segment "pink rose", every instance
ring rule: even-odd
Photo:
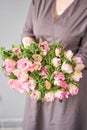
[[[24,48],[28,48],[34,41],[34,39],[29,37],[24,37],[22,40],[24,47]]]
[[[60,86],[64,88],[68,88],[66,87],[68,86],[66,82],[62,80],[54,80],[54,84]]]
[[[22,89],[26,91],[26,93],[28,93],[30,89],[28,83],[29,82],[24,82],[20,80],[17,81],[20,83],[20,84],[22,88]]]
[[[82,78],[82,72],[78,71],[75,71],[72,76],[72,79],[77,82]]]
[[[46,78],[47,76],[48,70],[45,66],[43,69],[42,67],[42,70],[40,74],[43,78]]]
[[[69,91],[59,90],[57,90],[54,94],[55,98],[57,98],[61,100],[68,98],[69,98],[69,93],[70,95]]]
[[[40,43],[38,47],[41,51],[42,50],[44,55],[48,54],[47,53],[50,49],[50,47],[47,41],[43,41],[45,42]]]
[[[51,82],[50,82],[47,80],[45,80],[45,85],[46,89],[50,90],[48,89],[50,89],[52,85]]]
[[[64,54],[67,59],[71,61],[71,60],[73,56],[73,54],[71,50],[68,50],[67,52],[66,50]]]
[[[3,62],[4,72],[8,75],[12,72],[13,72],[16,66],[16,61],[13,59],[7,59]]]
[[[84,69],[85,67],[85,65],[83,64],[76,64],[75,70],[80,71]]]
[[[26,73],[31,70],[32,64],[33,63],[29,60],[27,59],[29,58],[24,58],[17,61],[17,67],[20,72],[25,73]]]
[[[60,58],[55,57],[52,59],[52,63],[54,67],[59,67],[57,66],[61,65],[61,61]]]
[[[37,62],[41,62],[42,60],[42,56],[39,54],[33,54],[32,56],[35,61]]]
[[[15,69],[13,72],[13,73],[18,79],[20,77],[21,73],[18,69]]]
[[[23,82],[27,81],[29,77],[28,74],[29,73],[22,73],[21,75],[20,73],[19,80],[21,80]]]
[[[81,56],[74,56],[73,59],[76,64],[83,64],[83,62]]]
[[[41,92],[37,90],[33,90],[30,95],[31,98],[34,99],[39,100],[41,96]]]
[[[77,95],[79,90],[78,87],[73,84],[69,84],[68,88],[71,95],[74,96],[72,95]]]
[[[21,52],[20,48],[12,48],[12,50],[15,54],[16,55],[18,56],[22,53]]]
[[[65,62],[64,61],[61,68],[63,72],[64,70],[66,73],[70,73],[69,74],[73,72],[73,69],[71,65]]]
[[[55,71],[54,74],[54,79],[57,80],[65,80],[65,77],[63,73],[61,72]]]
[[[34,90],[36,86],[35,80],[31,79],[28,81],[29,88],[32,90]]]
[[[42,69],[41,68],[41,62],[34,62],[33,65],[33,69],[34,71]]]
[[[34,80],[30,77],[28,77],[28,80],[24,81],[23,81],[19,79],[19,81],[22,87],[23,88],[28,92],[30,90],[34,90],[36,86],[36,84]]]
[[[45,94],[44,100],[48,102],[50,102],[54,101],[54,93],[53,92],[49,92]]]
[[[55,55],[58,57],[60,57],[60,54],[62,50],[61,48],[56,48],[55,51]]]
[[[13,72],[15,68],[16,67],[6,67],[8,66],[4,67],[4,72],[6,75],[10,75],[12,71]]]
[[[10,79],[8,83],[10,87],[11,88],[20,92],[21,93],[26,93],[26,90],[22,88],[21,84],[20,83],[17,79]]]
[[[13,59],[7,59],[3,62],[3,66],[11,67],[15,67],[16,65],[16,61]]]

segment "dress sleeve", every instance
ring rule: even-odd
[[[82,58],[84,64],[87,70],[87,29],[81,41],[81,44],[79,49],[77,55],[80,55]]]
[[[25,23],[22,34],[22,38],[25,37],[34,37],[33,30],[33,20],[34,6],[34,1],[32,0],[30,5],[29,9]]]

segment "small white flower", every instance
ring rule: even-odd
[[[71,65],[65,62],[63,62],[61,69],[67,73],[72,73],[73,71],[73,69]]]
[[[49,92],[45,94],[45,101],[50,102],[54,101],[54,93],[53,92]]]
[[[79,90],[78,87],[71,83],[68,85],[68,87],[69,91],[72,96],[75,95],[77,95]]]
[[[73,56],[73,54],[71,50],[69,50],[64,53],[64,54],[67,59],[71,61],[71,59]]]
[[[78,82],[82,77],[82,72],[78,71],[75,71],[72,76],[72,78],[73,80]]]
[[[52,63],[54,67],[59,67],[57,66],[61,65],[61,59],[56,57],[55,56],[52,60]]]
[[[34,99],[39,100],[41,96],[41,92],[37,90],[33,90],[31,94],[30,95],[31,98]]]
[[[55,55],[59,57],[60,57],[60,54],[62,50],[61,48],[56,48],[55,51]]]
[[[31,38],[29,37],[24,37],[22,41],[25,48],[28,48],[26,47],[30,46],[31,43],[35,41]]]
[[[84,69],[85,65],[83,64],[76,64],[75,70],[76,70],[80,71]]]

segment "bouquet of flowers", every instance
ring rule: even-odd
[[[28,95],[32,98],[38,100],[49,102],[51,102],[55,100],[56,99],[62,100],[68,98],[71,94],[72,96],[78,94],[79,87],[78,86],[80,78],[82,78],[82,70],[84,69],[84,65],[81,59],[81,57],[75,56],[73,54],[71,50],[65,51],[63,48],[62,44],[58,43],[50,43],[50,44],[46,41],[44,41],[40,39],[39,43],[34,42],[31,44],[27,45],[22,43],[16,46],[13,45],[11,49],[9,50],[7,50],[3,47],[0,48],[0,54],[2,58],[3,62],[2,67],[4,74],[10,78],[8,82],[8,83],[10,87],[11,88],[20,92]]]

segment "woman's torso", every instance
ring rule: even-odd
[[[85,0],[76,0],[70,4],[70,5],[55,21],[54,17],[55,1],[56,0],[42,0],[44,1],[39,0],[35,0],[33,8],[33,32],[37,40],[41,37],[49,42],[54,42],[52,41],[59,42],[63,43],[66,49],[71,49],[73,51],[77,51],[79,46],[79,43],[84,34],[87,27],[87,1]]]

